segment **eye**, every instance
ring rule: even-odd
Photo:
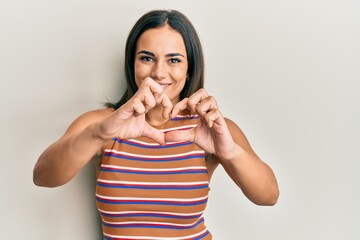
[[[177,63],[181,62],[181,60],[177,58],[170,58],[169,61],[171,63]]]
[[[152,57],[148,56],[141,56],[140,59],[141,61],[150,62],[154,61],[154,59]]]

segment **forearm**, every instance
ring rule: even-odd
[[[33,180],[36,185],[47,187],[54,187],[62,185],[71,180],[101,148],[105,144],[105,140],[99,138],[95,135],[97,126],[95,123],[87,127],[83,130],[68,137],[60,139],[60,140],[53,144],[44,151],[39,158],[34,168],[33,175]]]
[[[236,183],[250,200],[256,204],[261,205],[274,205],[277,201],[279,195],[279,191],[278,186],[275,175],[270,167],[253,154],[251,154],[246,151],[238,145],[236,145],[235,153],[233,158],[229,159],[222,159],[221,163],[226,170]]]

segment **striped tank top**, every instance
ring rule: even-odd
[[[96,204],[102,219],[102,224],[104,239],[135,239],[139,240],[160,239],[202,239],[207,240],[213,238],[204,223],[203,214],[207,203],[209,188],[209,178],[205,162],[205,152],[192,142],[171,142],[162,147],[151,139],[144,137],[139,138],[126,140],[115,138],[106,145],[101,159],[100,172],[98,176],[96,190]],[[198,124],[199,120],[198,116],[179,116],[170,120],[158,129],[164,132],[193,128]]]

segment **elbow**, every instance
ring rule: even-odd
[[[37,187],[53,188],[63,185],[64,184],[54,184],[48,181],[44,180],[39,177],[35,176],[35,173],[33,176],[33,181],[34,185],[39,186]]]
[[[264,206],[273,206],[277,204],[279,196],[279,194],[271,197],[269,197],[265,200],[261,202],[257,205]]]
[[[271,189],[262,190],[255,192],[247,192],[247,194],[245,194],[250,201],[259,206],[274,206],[278,202],[279,196],[280,195],[279,190],[277,186],[275,188],[275,186]]]
[[[46,183],[46,176],[44,176],[45,171],[43,166],[45,165],[41,163],[40,158],[39,158],[35,165],[33,169],[33,181],[34,185],[41,187],[49,187]]]
[[[42,187],[49,187],[49,188],[53,186],[51,186],[46,184],[46,183],[35,177],[33,177],[33,182],[35,186]]]
[[[34,185],[38,186],[42,186],[41,183],[39,175],[39,172],[36,165],[35,166],[33,170],[33,181]]]
[[[34,173],[33,176],[33,181],[34,185],[41,187],[45,187],[45,184],[43,183],[42,182]]]
[[[278,188],[277,188],[272,191],[268,192],[265,194],[260,198],[254,201],[253,201],[256,205],[263,206],[273,206],[277,204],[279,197],[280,193]]]
[[[255,204],[262,206],[273,206],[277,204],[280,194],[279,187],[277,182],[276,180],[272,182],[270,183],[272,184],[265,184],[267,185],[263,186],[262,191],[259,192],[263,193],[259,195],[259,201]]]
[[[33,181],[34,185],[41,187],[50,187],[42,180],[41,176],[40,172],[41,173],[36,167],[33,170]]]
[[[35,166],[35,167],[33,171],[33,181],[34,185],[38,186],[39,187],[43,187],[52,188],[57,187],[64,184],[65,183],[56,183],[50,180],[52,179],[45,175],[48,175],[46,174],[45,174]]]

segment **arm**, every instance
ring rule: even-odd
[[[66,183],[74,177],[83,166],[85,166],[88,161],[97,154],[106,141],[100,138],[96,135],[98,126],[96,123],[111,113],[111,109],[105,109],[90,112],[83,114],[73,122],[63,136],[57,141],[48,147],[40,156],[33,170],[33,180],[36,185],[47,187],[54,187],[62,185]]]
[[[230,132],[234,141],[235,149],[233,156],[227,159],[223,158],[223,159],[213,154],[212,156],[222,165],[228,174],[239,187],[247,197],[249,199],[256,204],[261,205],[272,205],[276,204],[279,194],[278,184],[277,183],[276,178],[271,168],[258,157],[251,147],[246,137],[241,130],[235,123],[228,119],[225,119]]]
[[[145,120],[145,114],[159,103],[163,108],[163,115],[168,116],[172,105],[170,100],[166,94],[163,94],[163,88],[152,79],[146,78],[134,96],[117,110],[107,109],[90,112],[81,116],[72,123],[64,135],[60,139],[45,150],[38,159],[33,171],[33,180],[36,185],[50,187],[54,187],[62,185],[71,180],[87,162],[98,153],[104,144],[115,137],[123,139],[134,138],[140,136],[146,136],[151,138],[161,144],[165,144],[164,133],[150,126]]]
[[[216,162],[220,163],[229,175],[249,199],[256,204],[261,205],[274,205],[277,201],[279,192],[275,176],[269,166],[262,162],[252,149],[245,136],[238,126],[230,120],[224,118],[218,108],[215,99],[207,94],[204,89],[201,89],[188,98],[184,99],[174,106],[172,116],[175,116],[180,110],[188,109],[199,115],[201,120],[195,128],[184,131],[174,131],[166,134],[166,140],[171,141],[193,141],[200,147],[206,151],[211,158],[209,162],[211,162],[209,172],[212,173],[217,165]]]

